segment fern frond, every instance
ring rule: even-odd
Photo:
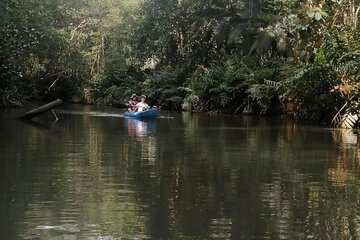
[[[265,79],[264,82],[266,85],[272,87],[276,89],[280,88],[281,84],[282,83],[270,80]]]

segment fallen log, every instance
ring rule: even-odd
[[[55,120],[57,120],[58,119],[54,111],[52,110],[56,107],[62,104],[62,100],[61,99],[57,99],[57,100],[51,102],[47,104],[41,106],[25,113],[21,116],[18,118],[28,120],[40,115],[49,111],[54,119]]]

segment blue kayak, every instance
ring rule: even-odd
[[[124,114],[125,117],[132,118],[139,118],[137,119],[146,118],[155,118],[157,116],[158,110],[153,108],[151,108],[141,112],[130,112],[126,111]]]

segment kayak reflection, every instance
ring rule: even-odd
[[[143,120],[131,118],[126,118],[128,119],[125,119],[129,136],[132,137],[136,138],[140,140],[143,140],[145,136],[155,133],[156,125],[156,123],[154,119],[149,119]]]
[[[147,166],[154,166],[156,161],[157,151],[157,140],[155,135],[156,127],[156,121],[148,119],[147,120],[131,119],[126,119],[128,135],[130,139],[129,143],[128,148],[125,152],[129,153],[134,149],[141,154],[137,156],[140,158],[136,158],[130,157],[133,155],[129,155],[125,158],[129,161],[140,161],[138,162]]]

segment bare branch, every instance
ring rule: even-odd
[[[78,26],[73,29],[75,30],[72,30],[70,40],[74,40],[73,39],[75,36],[76,32],[80,29],[84,28],[93,24],[96,23],[96,20],[93,19],[88,17],[81,21],[81,22]]]

